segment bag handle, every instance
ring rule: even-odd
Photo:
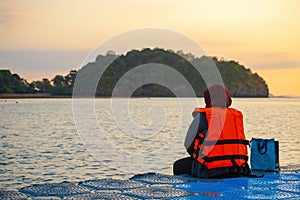
[[[264,155],[267,151],[267,140],[259,140],[258,144],[257,142],[257,146],[258,152],[262,155]]]

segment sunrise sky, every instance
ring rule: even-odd
[[[209,55],[213,56],[222,57],[226,60],[235,60],[261,75],[267,81],[271,93],[275,95],[285,95],[300,96],[300,0],[211,0],[190,0],[186,1],[180,0],[112,0],[108,1],[98,0],[12,0],[0,0],[0,69],[10,69],[13,73],[17,73],[27,80],[40,80],[45,77],[51,79],[57,74],[66,74],[71,69],[78,69],[82,61],[89,52],[104,41],[123,32],[148,27],[167,29],[180,33],[192,39],[202,46]]]

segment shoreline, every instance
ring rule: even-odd
[[[44,98],[73,98],[73,96],[71,95],[56,95],[48,93],[30,94],[24,94],[13,93],[9,94],[0,94],[0,99],[28,99],[39,98],[43,99]],[[232,96],[232,98],[300,98],[299,96],[285,96],[283,95],[277,96],[272,95],[267,97],[263,96]],[[177,97],[161,96],[155,96],[151,97],[141,96],[135,96],[130,98],[175,98]],[[94,98],[103,98],[108,99],[106,98],[111,98],[111,96],[98,96]],[[195,98],[193,97],[178,97],[181,98]],[[83,96],[78,98],[87,98]],[[116,98],[124,98],[122,97],[113,97]],[[196,98],[204,98],[200,96]]]
[[[56,95],[48,93],[32,94],[23,94],[14,93],[10,94],[0,94],[0,99],[22,99],[41,98],[73,98],[73,96],[71,95]],[[231,96],[234,98],[291,98],[289,97],[279,97],[273,96],[269,97],[259,96]],[[175,98],[177,97],[161,96],[157,96],[149,97],[143,96],[137,97],[139,96],[135,96],[130,98]],[[97,98],[112,98],[109,96],[97,96],[99,97],[94,97]],[[195,98],[193,97],[178,97],[181,98]],[[122,97],[113,97],[116,98],[124,98]],[[202,98],[201,95],[200,97],[196,97],[198,98]],[[84,96],[80,98],[86,98]]]
[[[59,95],[47,94],[49,93],[45,94],[18,94],[15,93],[11,94],[0,94],[0,99],[25,99],[29,98],[27,99],[36,98],[72,98],[72,95]]]

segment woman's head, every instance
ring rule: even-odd
[[[215,84],[211,86],[204,91],[204,98],[206,106],[206,108],[213,107],[218,107],[227,108],[231,105],[232,101],[229,93],[227,88],[223,85],[219,84]]]

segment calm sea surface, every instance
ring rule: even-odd
[[[111,99],[97,99],[94,106],[98,125],[90,136],[91,141],[96,141],[101,137],[97,134],[101,131],[105,138],[98,141],[96,146],[88,146],[82,138],[82,133],[77,131],[81,123],[75,123],[72,108],[72,99],[36,99],[0,100],[0,178],[0,189],[14,189],[33,184],[50,182],[77,181],[98,178],[115,178],[122,179],[131,177],[135,174],[150,171],[168,174],[172,174],[172,164],[174,160],[187,156],[183,144],[185,133],[192,119],[191,112],[197,103],[191,99],[184,99],[181,103],[178,99],[166,98],[139,98],[127,100],[129,106],[127,114],[122,112],[121,108],[117,108],[112,111]],[[282,166],[300,163],[300,98],[288,98],[244,99],[234,98],[232,107],[243,111],[245,131],[247,139],[254,137],[261,138],[274,138],[280,141],[280,162]],[[203,99],[198,99],[198,106],[203,106]],[[83,110],[81,117],[86,115]]]

